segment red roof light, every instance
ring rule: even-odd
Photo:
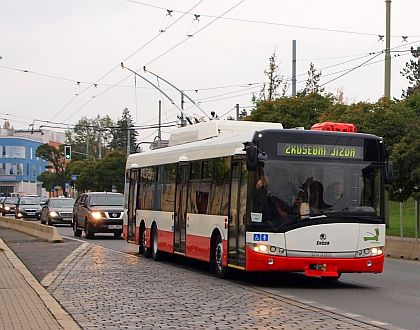
[[[356,130],[356,126],[354,124],[346,123],[326,122],[322,122],[324,123],[320,123],[314,124],[311,128],[311,130],[335,131],[344,132],[350,132],[354,133],[358,130]]]

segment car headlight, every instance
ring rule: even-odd
[[[94,219],[98,220],[102,218],[102,213],[98,211],[93,211],[92,213],[91,211],[91,215]]]
[[[7,212],[8,210],[9,212],[10,208],[9,206],[5,206],[4,208]]]
[[[49,213],[50,217],[58,217],[58,213],[55,211],[50,211]]]

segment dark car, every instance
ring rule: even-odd
[[[54,197],[46,201],[45,205],[43,205],[41,213],[41,224],[46,224],[50,225],[59,224],[65,224],[72,225],[73,215],[73,208],[75,200],[72,198],[66,198]]]
[[[6,197],[2,204],[2,215],[4,216],[7,214],[13,214],[15,213],[16,205],[18,202],[18,197]]]
[[[123,227],[123,195],[119,193],[101,192],[83,193],[76,199],[73,210],[73,229],[75,237],[80,237],[84,230],[87,238],[94,238],[95,233],[113,233],[115,237],[119,237],[122,235]]]
[[[25,196],[19,198],[15,209],[15,217],[16,219],[25,218],[33,218],[40,219],[41,208],[40,201],[39,197],[29,197]]]

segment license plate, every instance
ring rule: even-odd
[[[108,225],[108,229],[122,229],[122,225]]]
[[[27,215],[35,215],[35,213],[33,212],[27,212]]]
[[[63,221],[67,222],[71,222],[72,220],[72,218],[63,218]]]

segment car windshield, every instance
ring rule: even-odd
[[[55,199],[50,201],[50,207],[53,208],[72,208],[74,204],[74,199]]]
[[[123,195],[113,195],[107,195],[103,194],[105,195],[97,195],[91,196],[90,203],[90,205],[95,206],[100,206],[104,205],[109,206],[123,206],[124,201],[123,200]]]
[[[40,200],[37,198],[21,198],[19,202],[19,204],[32,205],[38,205],[40,204]]]
[[[257,170],[251,182],[251,213],[249,219],[251,225],[261,225],[265,222],[275,226],[299,221],[306,219],[327,218],[333,215],[341,218],[368,217],[372,220],[379,219],[383,216],[382,175],[381,166],[366,162],[353,162],[291,161],[277,161],[266,161],[263,167]]]
[[[18,200],[18,198],[16,197],[7,197],[4,202],[4,203],[8,204],[6,203],[11,204],[17,204]]]

